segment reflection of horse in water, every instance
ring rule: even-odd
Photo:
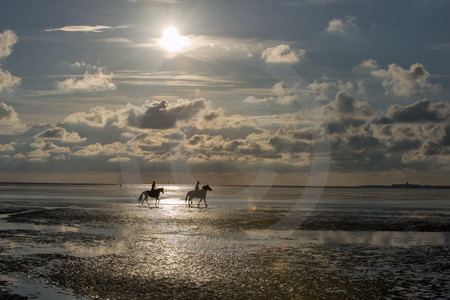
[[[142,192],[137,201],[141,203],[141,206],[143,206],[144,200],[149,205],[148,201],[148,197],[156,198],[155,199],[155,205],[156,207],[159,203],[159,197],[160,193],[163,193],[164,195],[164,190],[163,188],[159,188],[152,191],[146,191]]]
[[[212,191],[212,189],[208,186],[210,185],[204,185],[201,190],[195,191],[196,190],[189,191],[186,195],[185,201],[187,201],[190,207],[193,205],[192,200],[194,198],[200,198],[200,200],[198,203],[198,207],[203,199],[204,203],[205,201],[205,207],[207,207],[206,198],[207,191]]]

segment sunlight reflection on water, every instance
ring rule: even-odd
[[[448,221],[449,196],[441,191],[426,193],[411,193],[400,199],[397,191],[326,189],[318,203],[304,195],[302,188],[264,188],[264,197],[260,196],[261,191],[254,187],[247,189],[243,198],[236,197],[237,187],[213,187],[213,192],[208,193],[209,208],[187,207],[183,196],[194,186],[167,186],[158,208],[152,204],[141,207],[136,200],[144,185],[129,186],[117,187],[89,187],[88,191],[70,187],[70,197],[66,198],[62,188],[49,191],[50,197],[46,200],[43,188],[35,199],[30,189],[26,202],[14,200],[26,198],[20,194],[10,197],[0,194],[0,204],[3,209],[0,224],[4,237],[0,243],[2,255],[21,262],[23,258],[26,262],[36,255],[54,255],[55,267],[64,262],[70,273],[58,274],[57,279],[73,288],[90,290],[100,276],[120,282],[129,278],[147,283],[154,280],[172,287],[184,281],[188,287],[205,288],[216,282],[216,291],[235,296],[245,289],[252,295],[285,295],[286,299],[301,295],[309,288],[314,293],[320,293],[322,287],[308,285],[325,280],[331,295],[345,294],[353,288],[346,283],[351,279],[358,281],[361,276],[368,282],[365,288],[371,288],[370,280],[384,281],[386,276],[394,287],[418,285],[426,290],[426,279],[439,282],[443,294],[447,291],[439,278],[442,263],[445,259],[450,239]],[[439,256],[432,262],[415,262],[417,258],[427,257],[431,250]],[[301,219],[289,218],[284,227],[275,227],[292,210]],[[436,270],[430,273],[421,272],[422,268],[428,268],[431,263]],[[425,278],[423,282],[416,283],[417,274]],[[109,285],[98,285],[98,290],[107,290]],[[79,282],[92,277],[94,281]],[[420,291],[415,296],[427,294]]]

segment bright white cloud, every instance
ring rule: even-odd
[[[50,140],[59,140],[63,142],[72,143],[77,143],[82,142],[86,140],[86,138],[81,138],[78,133],[74,132],[68,132],[65,128],[52,126],[52,127],[47,129],[40,133],[34,136],[35,139]]]
[[[98,92],[116,89],[116,85],[112,82],[113,74],[111,73],[105,73],[100,69],[95,73],[90,73],[86,72],[82,77],[74,78],[69,78],[65,80],[56,83],[57,87],[61,90],[68,91],[75,91]]]
[[[115,112],[107,109],[103,107],[92,107],[89,113],[81,112],[74,113],[66,117],[64,121],[66,123],[83,124],[94,127],[103,127],[112,122],[113,121],[117,120]]]
[[[6,58],[12,53],[12,49],[14,45],[18,39],[16,35],[13,31],[9,30],[4,30],[0,35],[0,59]],[[15,87],[21,83],[21,78],[14,76],[9,72],[0,68],[0,93],[11,88]]]
[[[18,40],[17,36],[13,31],[9,30],[6,30],[1,33],[0,34],[0,59],[7,57],[12,53],[12,48],[14,45]]]
[[[328,24],[326,31],[329,33],[346,34],[357,29],[358,27],[356,23],[357,19],[356,17],[352,16],[346,16],[342,19],[340,19],[336,18],[331,20]]]
[[[4,91],[8,90],[21,84],[21,78],[17,77],[13,75],[9,72],[5,70],[0,69],[0,93]]]
[[[433,84],[428,81],[430,74],[422,64],[416,63],[411,65],[409,69],[405,69],[396,64],[390,64],[386,70],[382,69],[372,71],[371,74],[376,77],[383,79],[382,84],[385,89],[386,95],[392,95],[402,97],[408,97],[423,92],[437,92],[440,88],[438,84]]]
[[[291,49],[289,45],[285,44],[280,44],[275,47],[271,47],[264,50],[261,55],[261,59],[265,60],[268,63],[298,63],[302,59],[305,54],[305,50],[301,49],[302,50],[297,50]]]

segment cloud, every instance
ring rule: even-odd
[[[336,94],[335,100],[323,107],[324,112],[329,115],[336,117],[345,116],[368,118],[372,116],[372,108],[365,102],[361,101],[357,101],[354,97],[350,96],[346,91],[341,91]]]
[[[19,132],[23,132],[26,128],[26,127],[20,120],[17,113],[15,111],[13,107],[1,102],[0,103],[0,133],[5,134],[14,134]]]
[[[318,115],[319,118],[323,118],[324,122],[326,125],[330,134],[342,134],[357,128],[359,128],[365,124],[370,120],[374,118],[373,110],[369,104],[363,101],[359,101],[344,91],[340,91],[336,95],[335,99],[326,105],[319,109],[320,113]]]
[[[416,103],[407,106],[393,105],[389,108],[387,115],[383,117],[376,120],[377,124],[409,123],[419,123],[428,122],[437,123],[446,121],[450,121],[450,105],[445,103],[431,103],[431,100],[425,99],[416,102]]]
[[[51,142],[47,142],[42,140],[37,140],[29,145],[36,150],[31,151],[26,154],[27,159],[34,161],[40,161],[44,160],[48,158],[54,158],[58,159],[58,160],[62,158],[61,154],[65,154],[70,153],[70,149],[67,147],[62,147],[58,146]]]
[[[298,92],[295,87],[288,87],[286,82],[281,81],[274,84],[270,91],[273,96],[263,97],[249,96],[243,101],[246,103],[263,103],[272,102],[283,105],[286,105],[294,103],[299,100]]]
[[[17,36],[13,31],[9,30],[6,30],[1,33],[0,34],[0,59],[2,59],[8,57],[12,52],[12,48],[18,40]]]
[[[372,70],[379,69],[377,61],[373,59],[369,58],[369,59],[363,61],[355,68],[367,70]]]
[[[0,93],[7,90],[17,86],[20,85],[22,79],[13,75],[9,72],[5,70],[0,69]]]
[[[346,34],[350,32],[358,29],[357,23],[357,18],[353,16],[346,16],[342,19],[335,18],[330,21],[329,20],[328,26],[326,30],[328,33],[337,34]]]
[[[81,149],[74,152],[73,155],[78,156],[92,156],[105,155],[109,156],[126,155],[128,152],[128,147],[127,145],[120,142],[113,142],[115,143],[107,144],[103,145],[99,143],[92,144],[85,146],[81,147]]]
[[[198,161],[211,160],[222,161],[233,160],[246,161],[250,160],[254,161],[262,159],[269,159],[280,158],[280,155],[275,152],[272,146],[267,143],[267,136],[263,135],[252,134],[242,139],[224,139],[221,135],[195,134],[185,142],[180,144],[174,149],[176,157],[192,161]]]
[[[9,143],[11,144],[0,144],[0,152],[10,152],[14,151],[15,147],[14,149],[14,143]]]
[[[4,30],[0,35],[0,59],[3,59],[7,57],[12,53],[12,49],[15,44],[18,40],[17,36],[13,31],[9,30]],[[0,68],[0,93],[11,88],[15,87],[21,83],[21,78],[14,76],[9,72]]]
[[[129,157],[122,156],[119,156],[115,157],[108,159],[108,162],[127,162],[131,160]]]
[[[390,64],[386,70],[382,69],[372,71],[371,74],[376,77],[383,79],[382,85],[385,89],[385,95],[392,95],[402,97],[408,97],[423,92],[437,92],[440,88],[440,86],[436,84],[432,84],[428,81],[430,74],[422,64],[416,63],[410,66],[409,70],[405,69],[395,64]]]
[[[128,112],[129,113],[127,121],[129,125],[137,128],[158,129],[167,129],[175,127],[178,121],[188,121],[197,115],[198,113],[206,108],[206,101],[203,99],[197,99],[192,101],[184,100],[178,100],[178,102],[174,104],[169,104],[167,101],[163,100],[159,102],[148,103],[143,108],[135,107]]]
[[[81,138],[78,133],[74,132],[68,132],[65,128],[53,126],[34,136],[35,139],[50,140],[59,140],[63,142],[70,143],[79,143],[87,140],[85,139],[87,138]]]
[[[86,72],[82,77],[78,78],[69,78],[63,81],[56,82],[58,89],[66,91],[96,92],[111,90],[116,90],[116,85],[112,82],[113,74],[111,73],[104,73],[102,69],[98,69],[96,73],[90,73]]]
[[[83,112],[79,112],[71,114],[65,118],[64,123],[84,124],[89,126],[96,127],[103,127],[112,122],[117,121],[116,113],[103,107],[94,107],[87,113]]]
[[[68,25],[70,26],[65,26],[58,28],[52,28],[46,29],[43,31],[50,32],[56,31],[73,32],[95,32],[97,33],[102,32],[107,29],[111,29],[114,27],[99,25],[94,26],[82,25]]]
[[[325,82],[327,81],[322,82],[314,81],[314,82],[309,84],[307,87],[315,95],[314,100],[314,101],[319,102],[328,102],[330,99],[328,95],[328,91],[334,86],[331,82]]]
[[[261,55],[261,59],[265,60],[266,63],[298,63],[302,59],[305,54],[305,50],[301,49],[302,50],[297,50],[291,49],[289,45],[285,44],[281,44],[277,46],[265,49]]]

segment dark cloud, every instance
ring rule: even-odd
[[[0,103],[0,121],[3,120],[10,120],[16,114],[13,108],[10,106],[4,103]]]
[[[364,120],[352,118],[346,118],[341,120],[335,121],[331,121],[326,123],[328,127],[328,131],[330,134],[343,133],[348,129],[352,127],[359,127],[367,123],[366,122],[365,120]]]
[[[352,149],[356,151],[365,150],[373,150],[380,147],[381,143],[378,138],[374,137],[375,136],[359,135],[353,135],[348,138],[348,146]]]
[[[303,141],[295,141],[281,138],[277,137],[272,137],[274,138],[270,138],[268,144],[274,147],[276,152],[279,153],[303,153],[307,152],[308,153],[312,150],[311,148],[311,144],[307,142]]]
[[[373,117],[373,111],[371,107],[368,103],[357,100],[344,91],[341,91],[336,94],[335,100],[324,106],[322,110],[322,116],[330,134],[343,133],[353,127],[361,127],[368,123]]]
[[[215,111],[211,111],[211,112],[206,113],[203,115],[203,119],[208,122],[212,121],[218,118],[220,115],[219,113]]]
[[[169,104],[167,101],[163,100],[159,102],[155,102],[148,107],[142,112],[138,112],[135,110],[131,110],[127,119],[129,125],[135,127],[149,129],[165,129],[174,128],[178,121],[186,121],[196,116],[200,111],[205,109],[207,103],[202,99],[197,99],[192,101],[180,101],[175,104]]]
[[[26,128],[24,124],[22,124],[22,123],[13,107],[1,102],[0,103],[0,134],[4,133],[5,134],[14,134],[19,132],[23,132]]]
[[[388,150],[389,153],[402,153],[413,150],[418,150],[422,144],[422,141],[416,138],[417,139],[403,139],[394,141],[389,147]]]
[[[450,104],[440,103],[432,104],[430,100],[424,99],[410,105],[405,106],[395,105],[391,106],[388,111],[387,116],[382,117],[375,121],[380,124],[407,123],[437,122],[449,121]]]
[[[335,99],[324,107],[324,113],[337,116],[342,115],[348,115],[366,117],[371,117],[373,113],[372,109],[368,103],[360,101],[357,101],[354,97],[350,96],[347,92],[343,91],[339,91],[336,95]]]

